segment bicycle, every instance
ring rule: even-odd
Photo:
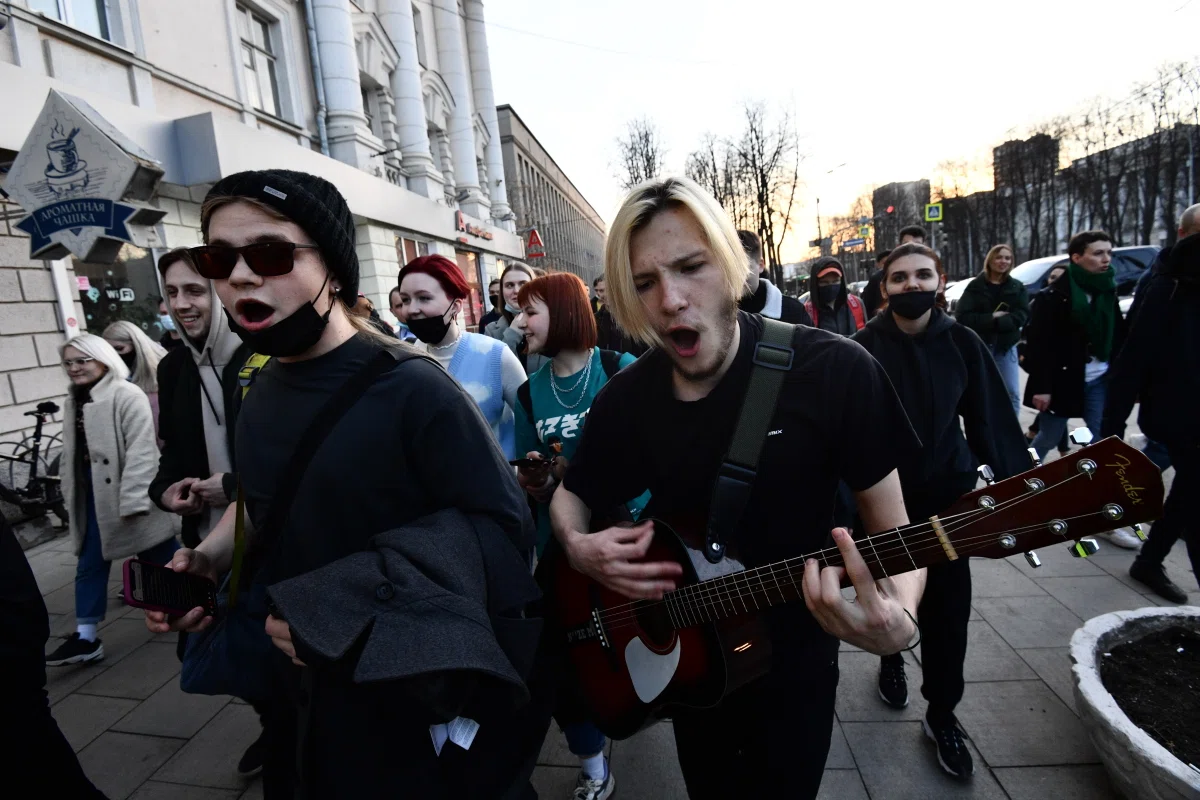
[[[0,499],[18,508],[27,518],[40,517],[51,511],[60,519],[60,527],[66,527],[69,518],[63,499],[60,476],[61,453],[56,454],[51,461],[46,458],[52,447],[51,443],[59,440],[57,436],[43,436],[43,428],[48,417],[60,411],[59,406],[50,400],[39,404],[34,411],[25,411],[25,416],[35,417],[35,428],[32,435],[16,445],[16,452],[12,455],[0,454],[0,461],[8,464],[8,485],[0,481]],[[24,486],[18,485],[17,471],[28,472]],[[44,438],[50,440],[44,447],[42,442]]]

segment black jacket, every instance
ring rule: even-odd
[[[1000,287],[998,299],[993,301],[989,288],[990,284],[983,274],[971,280],[959,301],[955,314],[958,322],[976,332],[985,343],[1001,352],[1008,350],[1017,344],[1020,339],[1022,330],[1028,321],[1030,313],[1029,299],[1024,284],[1010,275]],[[993,316],[999,303],[1007,304],[1008,315],[997,318]]]
[[[0,514],[0,679],[0,705],[7,708],[26,704],[46,685],[44,650],[50,632],[48,614],[32,570],[8,522]]]
[[[508,713],[530,700],[524,681],[531,665],[541,629],[541,618],[524,618],[523,609],[541,594],[516,543],[489,517],[448,508],[372,538],[369,549],[269,587],[270,596],[289,623],[299,657],[312,667],[327,668],[335,664],[343,678],[354,683],[403,680],[413,699],[427,707],[427,724],[446,722],[461,714],[483,722],[477,715],[495,706]]]
[[[1191,448],[1200,446],[1200,417],[1195,408],[1200,393],[1200,233],[1178,241],[1140,294],[1139,307],[1123,348],[1111,366],[1108,395],[1100,434],[1123,436],[1125,424],[1135,402],[1140,401],[1138,424],[1147,437],[1172,447]]]
[[[823,258],[812,267],[809,282],[809,304],[813,310],[812,314],[805,313],[811,318],[815,315],[815,322],[811,321],[806,324],[844,336],[850,337],[860,329],[848,303],[854,302],[861,303],[861,299],[855,297],[852,301],[843,273],[840,280],[840,290],[831,311],[821,303],[819,282],[817,275],[827,264],[822,264]],[[829,263],[837,263],[835,259],[829,259]],[[870,316],[864,313],[865,319],[869,320]]]
[[[161,500],[163,493],[173,484],[187,477],[206,478],[211,475],[205,441],[201,403],[208,402],[203,395],[199,372],[190,347],[178,347],[168,353],[159,363],[157,374],[159,390],[159,438],[163,440],[158,471],[149,488],[151,500],[164,509]],[[225,428],[231,461],[234,456],[234,436],[237,405],[234,401],[238,389],[238,373],[252,351],[242,344],[222,371],[221,380],[224,395],[221,416],[226,421]],[[182,516],[182,539],[185,546],[194,547],[199,543],[200,515]],[[237,475],[228,472],[222,482],[226,497],[236,496]]]
[[[883,269],[876,269],[870,276],[867,284],[861,293],[861,298],[863,301],[868,319],[875,317],[883,303],[882,294],[880,287],[883,274]]]
[[[800,324],[812,326],[812,320],[804,306],[799,300],[785,295],[781,295],[781,312],[777,318],[783,322],[791,324]],[[739,309],[750,313],[767,315],[763,312],[768,303],[769,281],[765,278],[761,278],[756,293],[744,295],[739,301]]]
[[[1082,417],[1084,412],[1085,366],[1091,357],[1085,330],[1071,319],[1070,270],[1037,294],[1032,305],[1031,318],[1025,332],[1026,340],[1024,366],[1028,374],[1023,401],[1025,406],[1033,408],[1032,397],[1039,394],[1051,394],[1050,412],[1062,417]],[[1118,355],[1126,334],[1126,323],[1120,312],[1117,297],[1113,296],[1114,328],[1110,364]]]
[[[602,350],[609,350],[619,353],[629,353],[640,357],[648,348],[627,335],[620,327],[611,313],[607,305],[602,305],[599,310],[595,312],[595,319],[597,330],[597,346]]]
[[[935,307],[928,329],[922,334],[913,337],[899,330],[891,313],[879,314],[852,338],[870,352],[888,373],[923,447],[909,463],[900,467],[900,478],[910,519],[924,518],[942,511],[977,484],[976,468],[981,462],[990,465],[999,480],[1030,469],[1025,440],[993,357],[976,334]]]

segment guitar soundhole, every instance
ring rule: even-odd
[[[674,641],[674,630],[665,604],[661,602],[644,602],[640,603],[636,613],[638,625],[642,632],[642,640],[653,649],[669,650]]]

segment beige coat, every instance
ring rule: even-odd
[[[124,559],[154,546],[174,536],[174,518],[152,503],[147,490],[158,469],[158,452],[150,403],[144,392],[132,383],[117,379],[110,373],[91,388],[92,401],[83,406],[84,424],[91,463],[92,485],[104,560]],[[65,402],[63,434],[64,444],[64,463],[61,471],[64,496],[70,516],[70,529],[78,556],[82,551],[87,523],[87,493],[76,472],[76,402],[70,393]]]

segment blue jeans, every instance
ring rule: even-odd
[[[87,498],[87,516],[85,536],[82,551],[78,559],[75,581],[75,602],[76,622],[80,624],[96,624],[104,620],[107,604],[107,586],[112,563],[103,559],[101,538],[98,526],[93,492],[89,483]],[[168,564],[179,547],[176,538],[172,537],[138,554],[138,558],[157,564]]]
[[[1107,373],[1092,381],[1086,382],[1084,388],[1084,410],[1083,417],[1085,425],[1092,433],[1094,437],[1099,437],[1103,412],[1107,396],[1107,383],[1108,377]],[[1049,412],[1041,412],[1038,417],[1039,431],[1032,444],[1039,457],[1044,459],[1047,453],[1058,444],[1067,428],[1068,418]]]
[[[571,753],[581,758],[587,758],[602,752],[606,744],[606,737],[590,722],[578,722],[564,725],[562,728],[568,743],[568,747]]]
[[[1019,367],[1017,350],[1015,346],[1002,351],[993,347],[989,347],[1002,378],[1015,414],[1020,415],[1021,401],[1019,381]]]
[[[1142,451],[1163,473],[1172,466],[1171,456],[1166,446],[1147,437],[1146,443]]]

